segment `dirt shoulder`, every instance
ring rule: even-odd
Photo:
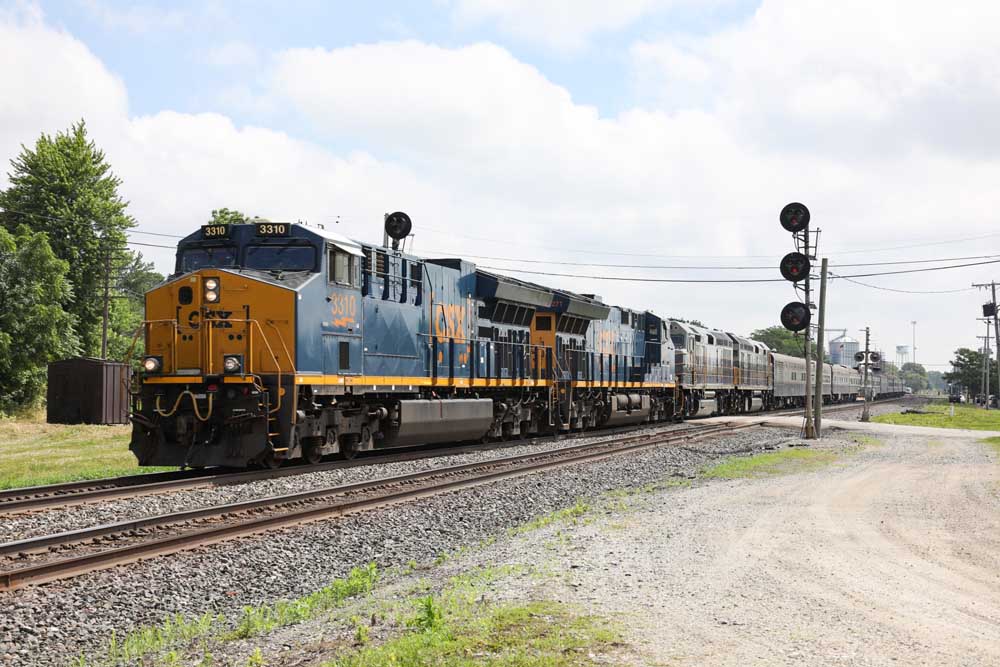
[[[510,597],[536,596],[567,601],[620,620],[628,629],[628,641],[636,648],[635,665],[1000,665],[1000,466],[992,449],[965,435],[887,436],[878,428],[881,441],[812,471],[702,484],[688,489],[658,492],[620,516],[608,515],[589,525],[564,530],[560,541],[536,535],[534,550],[548,551],[551,576],[532,590],[509,590]]]

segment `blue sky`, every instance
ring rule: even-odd
[[[807,202],[832,263],[922,260],[1000,253],[995,211],[1000,210],[1000,80],[990,63],[1000,62],[1000,3],[968,0],[950,6],[909,0],[758,0],[432,0],[422,3],[290,2],[127,3],[108,0],[0,0],[0,161],[5,163],[42,132],[56,133],[82,117],[123,182],[121,189],[143,232],[186,234],[222,206],[276,219],[336,224],[344,234],[377,241],[384,212],[404,209],[414,218],[416,253],[501,257],[489,262],[502,270],[560,287],[601,294],[610,302],[703,321],[742,334],[772,324],[793,293],[787,284],[701,285],[613,281],[612,277],[705,278],[705,271],[639,265],[760,264],[753,277],[768,277],[791,241],[776,223],[777,211],[790,200]],[[838,280],[830,286],[831,325],[855,331],[869,324],[885,349],[910,341],[910,320],[918,320],[919,359],[943,365],[958,345],[974,345],[981,295],[967,286],[1000,277],[987,265],[954,271],[864,278],[872,287]],[[162,272],[171,270],[171,250],[143,247]],[[747,277],[752,272],[718,269],[712,277]],[[541,269],[573,276],[541,276],[524,272]]]
[[[603,115],[612,116],[638,103],[644,97],[631,76],[627,53],[629,44],[672,34],[702,35],[745,20],[756,9],[758,2],[733,1],[666,7],[614,31],[593,33],[584,46],[566,50],[504,32],[493,22],[458,19],[450,2],[409,2],[289,1],[135,3],[116,0],[59,0],[42,4],[48,20],[78,37],[127,84],[133,114],[150,114],[166,108],[184,112],[225,111],[237,122],[257,122],[261,118],[244,109],[232,108],[219,99],[218,91],[236,81],[251,81],[262,63],[226,66],[207,64],[211,49],[234,42],[256,46],[262,54],[294,47],[330,49],[364,43],[414,39],[446,47],[457,47],[481,41],[501,44],[516,57],[537,67],[549,80],[570,90],[576,103],[596,106]]]

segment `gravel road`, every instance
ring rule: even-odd
[[[562,575],[503,593],[511,598],[542,597],[567,601],[620,620],[626,628],[636,653],[627,664],[686,666],[811,665],[934,665],[989,666],[1000,664],[1000,466],[997,455],[975,439],[932,428],[933,436],[878,436],[886,442],[846,456],[817,471],[762,478],[699,484],[692,488],[659,492],[628,512],[561,531],[569,536],[547,566]],[[528,544],[500,545],[480,556],[481,562],[538,563],[538,553],[551,553],[551,535],[535,534]],[[821,446],[836,449],[844,443],[832,440]]]

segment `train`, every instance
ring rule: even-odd
[[[264,221],[202,226],[177,244],[175,272],[145,295],[145,316],[139,334],[144,345],[140,371],[131,389],[131,450],[141,466],[224,467],[277,467],[288,461],[315,463],[328,456],[349,458],[360,452],[433,443],[497,440],[703,416],[741,414],[804,404],[805,360],[773,352],[762,342],[653,313],[604,303],[600,296],[547,287],[483,269],[462,258],[422,258],[404,250],[413,224],[404,212],[386,216],[383,244],[362,243],[320,226]],[[856,369],[823,363],[823,401],[855,401],[863,389]],[[891,396],[904,391],[896,376],[875,375],[874,396]]]

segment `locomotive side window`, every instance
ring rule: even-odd
[[[536,330],[541,331],[551,331],[552,327],[552,321],[550,316],[538,316],[536,319]]]
[[[333,247],[329,249],[328,274],[328,282],[354,286],[358,286],[358,258],[338,248]]]

